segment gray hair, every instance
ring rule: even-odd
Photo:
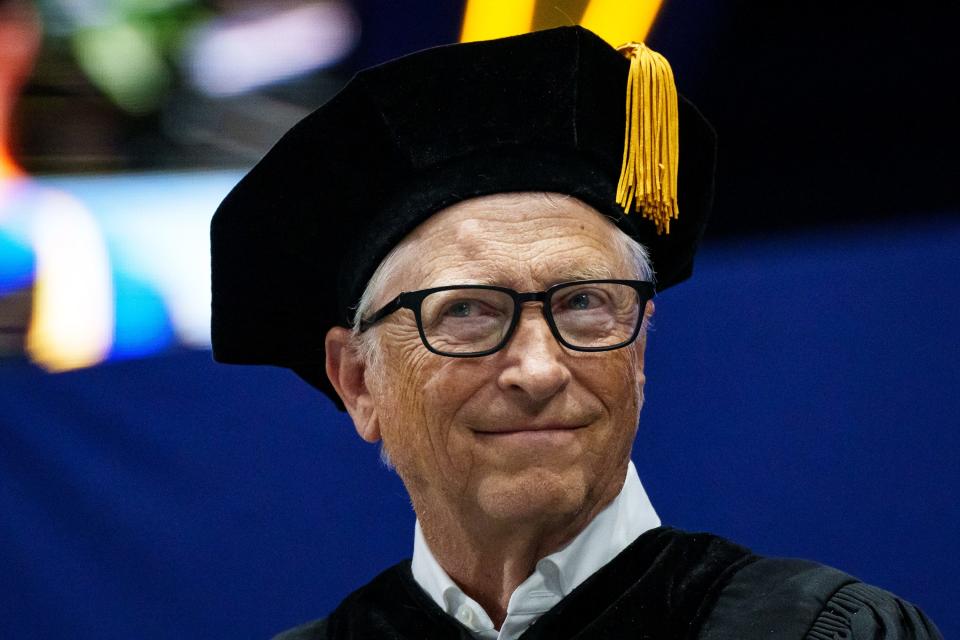
[[[388,285],[394,278],[404,257],[410,252],[412,244],[401,240],[381,262],[368,282],[357,305],[352,320],[352,329],[353,345],[364,362],[375,370],[379,369],[381,352],[374,329],[360,334],[360,320],[368,316],[374,311],[373,305],[384,296]],[[635,279],[653,282],[655,277],[647,249],[641,244],[618,228],[608,216],[603,217],[613,227],[615,242],[614,248],[623,260],[634,268]],[[549,193],[540,193],[550,206],[556,207],[558,202],[571,196]]]

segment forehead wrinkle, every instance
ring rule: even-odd
[[[617,244],[613,235],[617,231],[605,220],[602,225],[578,223],[571,219],[571,214],[555,206],[546,211],[526,211],[527,215],[489,216],[485,220],[468,219],[457,222],[457,241],[468,247],[479,244],[491,263],[490,272],[495,276],[483,275],[476,280],[480,283],[501,284],[516,283],[524,289],[529,287],[531,281],[543,286],[571,280],[627,278],[632,277],[632,271],[626,269],[619,251],[609,250]],[[535,239],[518,242],[518,238],[529,238],[530,226],[535,230]],[[489,240],[494,237],[501,241],[491,247]],[[472,256],[466,254],[465,259],[469,260]]]
[[[486,260],[481,260],[462,264],[457,267],[449,268],[443,270],[426,278],[422,282],[422,288],[460,284],[502,285],[506,282],[511,282],[517,280],[519,275],[516,269],[511,269],[496,261]]]
[[[460,203],[428,220],[409,234],[398,247],[396,276],[390,281],[388,300],[400,292],[451,284],[496,284],[526,288],[530,280],[546,285],[566,280],[629,277],[628,273],[621,273],[623,259],[611,250],[613,226],[608,224],[600,226],[574,222],[585,212],[600,219],[600,214],[572,198],[548,198],[541,194],[498,194],[498,195]],[[580,233],[571,233],[571,221],[578,226]],[[519,242],[519,238],[529,238],[532,232],[537,239]],[[580,259],[571,254],[586,254]]]
[[[545,285],[550,285],[565,281],[576,280],[632,278],[632,273],[617,250],[610,250],[615,244],[612,237],[608,241],[585,232],[580,234],[581,243],[576,246],[552,246],[547,243],[548,250],[540,252],[545,259],[535,265],[536,278]]]
[[[429,261],[421,271],[420,285],[424,288],[452,284],[503,284],[520,280],[529,270],[531,242],[516,242],[517,235],[506,224],[471,218],[457,222],[448,229],[434,235],[420,246],[419,254],[431,253]]]
[[[563,282],[581,280],[616,279],[627,279],[630,274],[618,273],[607,265],[598,263],[584,264],[574,261],[567,261],[566,263],[551,268],[549,274],[543,273],[540,278],[547,286]]]

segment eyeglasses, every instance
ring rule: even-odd
[[[508,288],[484,285],[452,285],[402,293],[367,319],[361,321],[359,331],[363,332],[397,310],[404,308],[413,311],[422,342],[429,351],[439,355],[453,357],[476,357],[492,354],[507,344],[518,324],[522,304],[540,301],[544,318],[557,341],[571,350],[588,352],[612,350],[627,346],[635,340],[640,330],[646,303],[654,296],[655,290],[651,282],[632,280],[581,280],[557,284],[544,291],[521,293]]]

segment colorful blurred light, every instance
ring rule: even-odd
[[[466,5],[461,35],[461,42],[480,41],[526,33],[531,30],[536,0],[469,0]]]
[[[632,1],[616,0],[590,0],[581,19],[580,24],[598,35],[612,45],[617,46],[632,41],[644,41],[662,5],[662,0],[636,0]]]
[[[34,361],[50,371],[61,371],[95,364],[105,357],[112,343],[114,324],[113,295],[109,262],[104,241],[97,224],[81,203],[65,193],[52,191],[47,193],[42,205],[34,210],[29,224],[31,241],[36,257],[36,278],[34,283],[33,312],[27,335],[26,349]]]
[[[213,20],[196,31],[187,50],[186,66],[192,84],[206,94],[214,96],[229,96],[243,93],[328,66],[342,59],[352,50],[359,38],[359,21],[350,6],[342,2],[328,1],[257,13],[243,17],[225,17]]]
[[[48,370],[60,371],[92,365],[102,361],[148,356],[177,344],[194,348],[209,348],[210,283],[209,278],[209,221],[219,202],[241,176],[238,171],[63,177],[22,180],[16,190],[7,190],[0,207],[0,296],[32,288],[32,309],[25,343],[29,357]]]
[[[151,37],[150,32],[128,23],[119,23],[106,26],[82,29],[77,32],[73,40],[74,52],[78,62],[93,82],[103,90],[119,107],[136,114],[148,113],[159,104],[171,82],[171,77],[158,47]]]
[[[21,289],[30,285],[34,276],[34,253],[27,242],[0,227],[0,296]]]
[[[571,12],[567,12],[559,5],[553,7],[556,11],[548,14],[545,22],[538,16],[536,23],[536,28],[546,28],[571,24],[575,21],[592,31],[614,46],[618,46],[629,41],[644,41],[662,5],[662,0],[586,0],[579,2],[563,2]],[[525,33],[534,29],[534,18],[537,6],[536,0],[467,0],[460,40],[464,42],[492,39]]]

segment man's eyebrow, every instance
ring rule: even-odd
[[[562,266],[558,269],[552,271],[549,278],[552,284],[568,281],[580,280],[603,279],[613,279],[619,277],[626,277],[622,274],[616,275],[608,265],[596,264],[594,265],[574,265]]]
[[[616,273],[608,266],[600,264],[586,265],[569,263],[542,270],[542,281],[545,288],[559,283],[580,280],[632,278],[630,274]],[[505,279],[510,280],[502,273],[491,273],[482,275],[476,275],[469,277],[445,277],[430,281],[424,284],[423,288],[460,284],[469,285],[482,285],[503,286]]]
[[[478,276],[456,276],[452,277],[448,276],[434,279],[427,282],[423,288],[454,285],[486,285],[497,286],[502,284],[502,278],[492,274]]]

